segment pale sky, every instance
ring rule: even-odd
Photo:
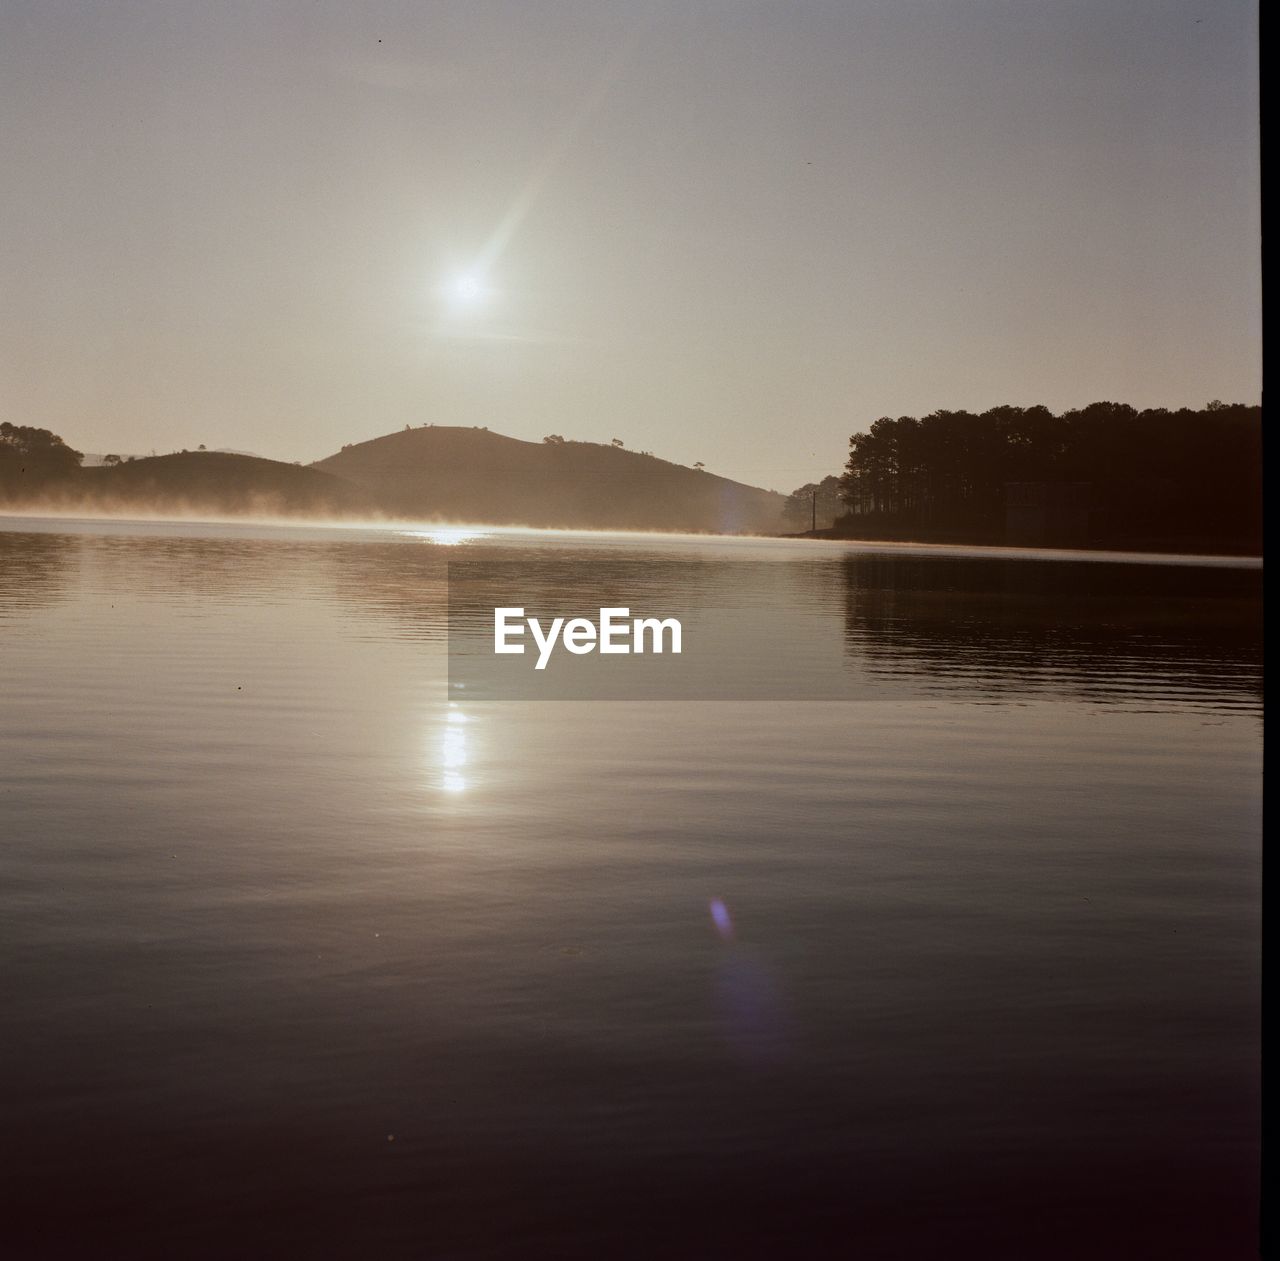
[[[931,0],[513,0],[122,3],[0,0],[0,418],[53,429],[82,451],[142,453],[208,444],[305,462],[409,423],[479,425],[534,441],[549,433],[626,445],[782,491],[841,467],[850,435],[880,416],[1009,403],[1067,408],[1103,398],[1149,407],[1260,399],[1256,14],[1240,0]],[[465,275],[482,291],[466,299],[448,291]]]

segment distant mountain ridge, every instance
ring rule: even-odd
[[[80,454],[46,431],[8,426],[0,446],[0,504],[64,511],[190,514],[364,517],[542,527],[657,530],[724,533],[776,533],[780,528],[784,496],[616,446],[554,439],[535,444],[477,428],[429,426],[403,430],[350,446],[309,466],[224,451],[185,451],[83,467]]]
[[[480,428],[424,425],[349,446],[309,467],[361,486],[388,512],[414,518],[545,527],[646,529],[728,533],[778,531],[784,496],[617,446],[555,439],[535,444]]]
[[[185,507],[234,515],[250,512],[264,514],[344,514],[370,510],[373,505],[358,488],[341,479],[298,465],[225,451],[184,452],[134,459],[115,464],[82,470],[82,487],[91,498],[180,510]]]

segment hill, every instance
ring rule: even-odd
[[[323,472],[287,463],[237,454],[189,451],[87,468],[66,467],[55,476],[13,478],[8,498],[13,502],[59,510],[107,511],[175,514],[206,513],[221,515],[344,515],[372,510],[367,496],[359,488]]]
[[[609,528],[724,532],[777,532],[784,500],[781,495],[619,447],[562,440],[533,443],[474,428],[428,426],[400,431],[350,446],[310,467],[363,487],[388,514],[435,520],[567,528]]]
[[[184,452],[123,462],[118,465],[82,470],[82,484],[88,497],[107,501],[145,504],[153,510],[176,508],[209,510],[221,513],[296,514],[343,514],[371,508],[369,500],[358,488],[336,476],[310,468],[253,456],[223,452]]]

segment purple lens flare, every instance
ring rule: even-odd
[[[710,915],[721,937],[727,941],[733,937],[733,926],[731,916],[724,902],[718,898],[712,898],[709,904]]]

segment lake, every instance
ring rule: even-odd
[[[1257,1251],[1261,837],[1261,570],[1255,563],[780,540],[0,518],[0,906],[9,1256],[496,1257],[728,1256],[1249,1257]],[[449,661],[469,598],[482,608],[494,573],[594,612],[601,587],[697,617],[732,608],[734,630],[684,684],[475,700]]]

